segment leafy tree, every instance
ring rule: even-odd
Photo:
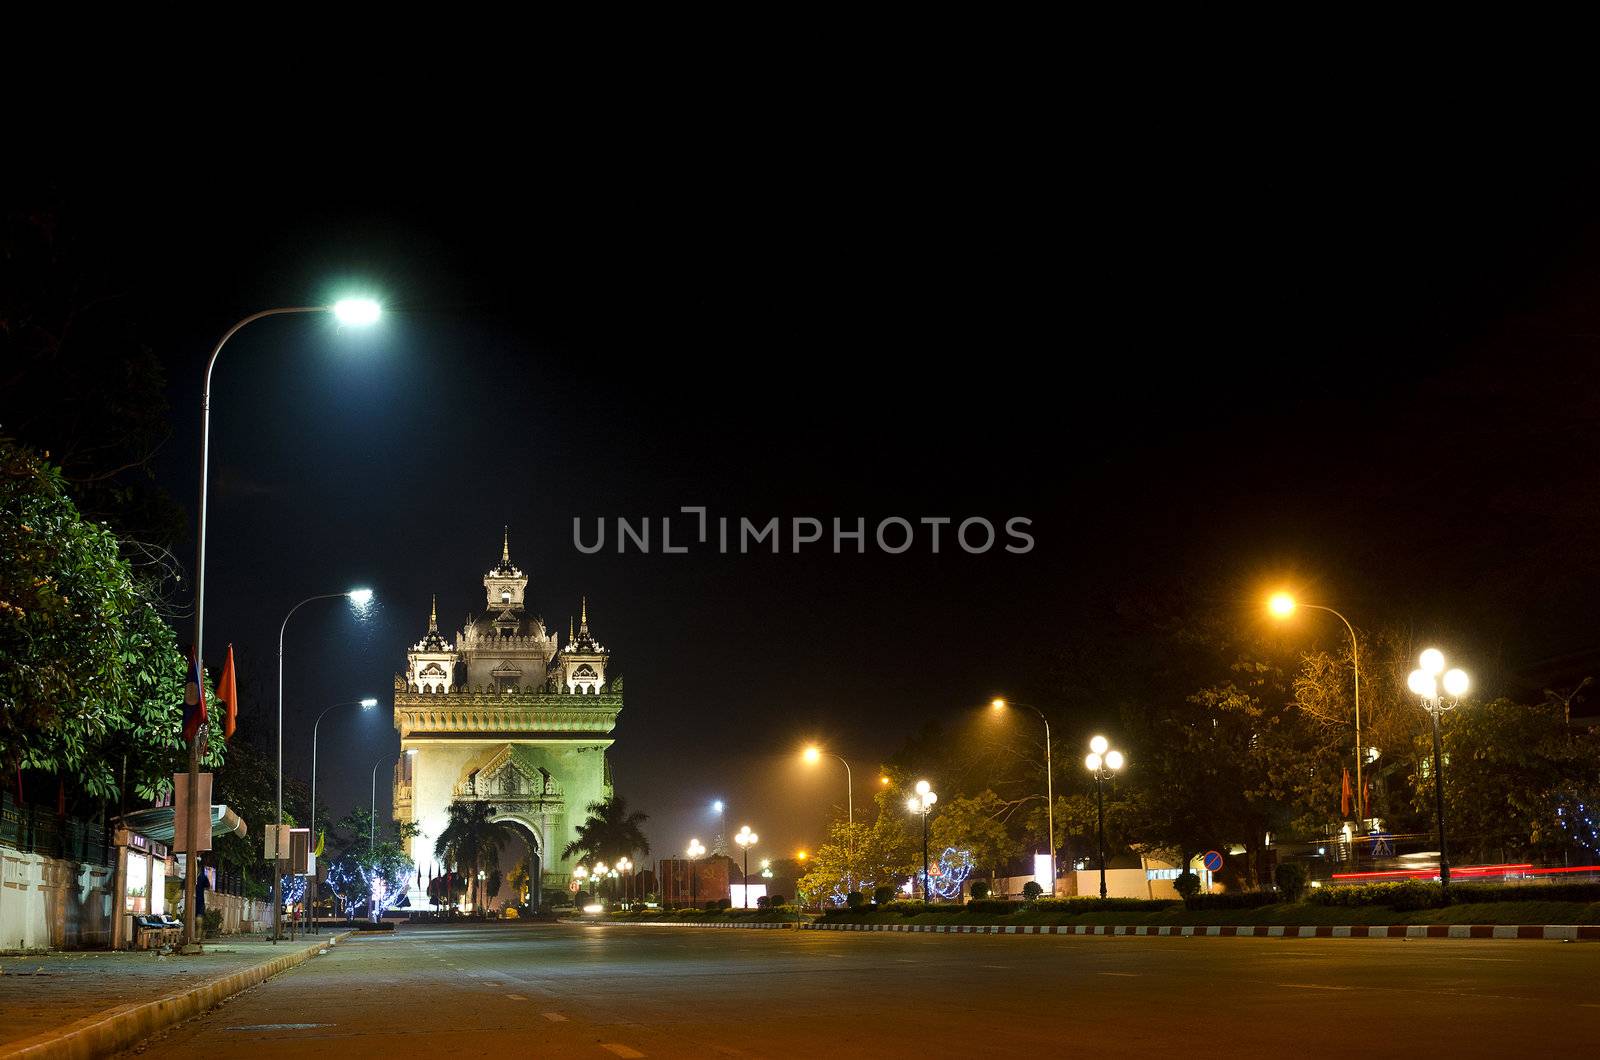
[[[8,773],[37,769],[70,778],[91,797],[109,801],[128,791],[151,800],[170,787],[170,774],[185,763],[180,731],[186,665],[170,629],[161,621],[107,528],[84,521],[67,495],[59,471],[9,441],[0,438],[0,621],[0,756]],[[221,762],[221,740],[212,740],[207,765]]]
[[[241,728],[229,744],[227,762],[215,773],[213,795],[215,803],[228,806],[246,822],[247,836],[224,835],[214,839],[216,855],[221,864],[234,871],[246,871],[264,867],[262,856],[266,828],[276,817],[276,764],[274,758],[256,748]],[[309,790],[303,782],[287,774],[283,778],[284,815],[288,824],[304,820],[309,804]]]
[[[642,812],[629,812],[625,798],[614,795],[610,800],[591,803],[587,808],[588,818],[578,826],[576,838],[563,849],[562,858],[592,858],[612,863],[621,857],[635,858],[650,853],[649,843],[641,829],[648,816]]]
[[[840,818],[830,828],[830,841],[820,845],[807,860],[808,871],[800,882],[800,890],[825,902],[837,886],[844,894],[869,883],[881,883],[909,873],[914,863],[920,865],[920,834],[912,836],[904,807],[894,792],[881,789],[875,796],[876,814],[870,825],[860,816],[853,825]]]
[[[998,872],[1015,854],[1019,846],[1005,827],[1004,818],[1009,808],[993,790],[986,789],[974,796],[958,795],[947,801],[941,799],[930,823],[932,846],[935,850],[952,847],[969,851],[975,864]]]

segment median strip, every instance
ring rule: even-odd
[[[973,934],[1223,937],[1533,939],[1563,941],[1600,940],[1600,925],[1351,925],[1347,926],[1307,925],[1133,926],[1091,925],[943,925],[828,923],[795,924],[803,930],[817,930]]]

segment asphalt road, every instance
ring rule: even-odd
[[[1071,1050],[1084,1056],[1193,1055],[1305,1057],[1539,1055],[1584,1051],[1600,1026],[1600,944],[1523,941],[1173,938],[903,934],[507,924],[402,927],[394,936],[355,939],[140,1047],[152,1055],[208,1056],[467,1057],[899,1056],[1034,1056]]]

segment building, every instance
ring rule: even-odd
[[[528,859],[537,903],[541,892],[567,888],[574,865],[561,857],[561,850],[574,839],[591,803],[610,799],[612,788],[606,753],[622,706],[622,679],[607,677],[609,654],[589,633],[586,598],[580,605],[581,620],[562,644],[528,608],[529,577],[510,562],[508,532],[499,562],[484,575],[485,609],[448,640],[439,630],[436,597],[425,636],[408,651],[406,671],[395,679],[394,723],[401,736],[403,754],[395,767],[394,804],[396,820],[416,823],[422,831],[407,846],[424,882],[443,870],[433,852],[453,800],[486,801],[494,805],[493,819],[513,824],[524,845],[500,854],[502,876]],[[413,907],[427,907],[424,891],[409,896]],[[512,889],[505,883],[499,897],[508,899]]]

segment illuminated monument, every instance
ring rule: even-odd
[[[513,823],[528,849],[502,851],[499,864],[504,877],[531,855],[534,893],[566,889],[573,865],[560,858],[592,803],[610,798],[612,790],[606,753],[622,704],[622,679],[607,680],[608,653],[590,634],[584,600],[581,625],[570,630],[564,647],[525,606],[529,577],[510,562],[508,534],[498,564],[483,577],[487,611],[470,619],[452,643],[439,632],[435,603],[426,635],[407,652],[407,669],[395,680],[394,719],[404,751],[395,770],[394,805],[397,820],[415,822],[422,831],[408,843],[408,853],[421,869],[424,882],[439,871],[433,850],[453,800],[488,801],[495,807],[494,819]],[[409,898],[413,907],[427,908],[426,896],[415,889]]]

